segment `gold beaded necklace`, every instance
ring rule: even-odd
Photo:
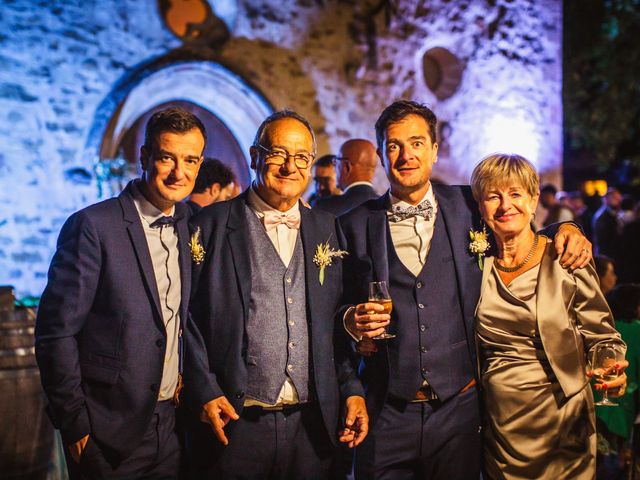
[[[537,248],[538,244],[539,235],[535,233],[533,244],[530,250],[527,255],[522,262],[513,267],[506,267],[499,264],[497,260],[494,263],[497,269],[503,272],[508,273],[512,273],[517,271],[523,267],[527,262],[531,260]]]

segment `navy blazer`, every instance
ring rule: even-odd
[[[72,444],[87,434],[122,458],[128,456],[140,442],[151,418],[156,404],[162,376],[166,343],[166,333],[162,317],[158,291],[149,250],[139,214],[134,205],[130,183],[119,196],[88,207],[72,215],[63,226],[48,275],[48,283],[41,299],[36,324],[36,354],[44,389],[49,401],[49,412],[56,427],[60,429],[65,444]],[[186,321],[191,279],[191,265],[188,247],[188,206],[177,202],[175,213],[179,241],[182,301],[180,313],[183,328]]]
[[[369,281],[389,281],[389,265],[387,243],[387,211],[390,206],[389,196],[386,194],[378,198],[367,202],[339,218],[342,248],[349,251],[344,267],[344,307],[366,301],[368,294],[367,290]],[[443,219],[453,256],[452,264],[455,271],[468,347],[468,353],[474,366],[476,362],[476,354],[474,346],[474,319],[475,307],[479,296],[482,273],[477,264],[476,258],[469,251],[469,229],[477,229],[480,223],[479,211],[472,197],[470,187],[432,184],[438,204],[439,213]],[[378,342],[379,352],[366,362],[370,366],[362,371],[362,378],[367,380],[367,401],[372,424],[386,399],[388,392],[388,377],[397,373],[389,370],[389,357],[385,342]],[[446,370],[433,375],[447,375]]]
[[[191,349],[185,360],[185,390],[194,408],[200,410],[203,404],[222,395],[226,396],[239,414],[243,407],[247,382],[246,341],[245,327],[248,315],[251,286],[251,261],[247,240],[249,234],[244,212],[248,194],[246,190],[242,195],[230,201],[217,203],[204,208],[191,221],[192,232],[200,231],[202,244],[206,252],[204,262],[193,266],[193,289],[190,307],[192,316],[191,335],[201,341],[206,348],[206,355],[201,355],[202,349]],[[325,212],[312,211],[300,204],[301,226],[300,231],[304,253],[307,304],[306,308],[310,339],[309,356],[311,391],[315,392],[314,402],[318,402],[327,431],[334,443],[341,401],[352,395],[365,395],[355,375],[345,375],[343,363],[349,360],[340,345],[334,350],[334,316],[339,305],[342,288],[342,260],[334,258],[332,266],[326,267],[324,285],[319,284],[319,268],[312,262],[317,246],[327,241],[334,249],[338,248],[334,216]]]
[[[379,196],[371,186],[362,184],[363,185],[357,185],[347,189],[342,195],[337,195],[324,198],[319,198],[315,203],[314,207],[332,213],[337,216],[341,215],[367,201],[376,198]]]

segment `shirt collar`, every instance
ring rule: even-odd
[[[429,186],[427,192],[418,204],[423,202],[428,199],[435,209],[436,201],[435,197],[431,183],[429,181]],[[390,202],[392,206],[396,204],[403,208],[411,206],[410,204],[404,201],[397,198],[389,191]]]
[[[150,225],[157,220],[167,215],[156,207],[144,197],[140,189],[139,182],[133,182],[132,195],[134,204],[140,216],[144,222]],[[168,215],[172,217],[175,213],[175,204]]]
[[[287,214],[294,213],[299,211],[299,202],[296,202],[288,211],[282,212],[273,207],[268,204],[260,197],[256,191],[256,186],[254,182],[248,192],[248,204],[260,218],[264,217],[266,211],[271,211],[276,212],[280,214]]]
[[[355,182],[346,187],[343,191],[343,193],[345,193],[352,188],[361,185],[366,185],[372,187],[373,187],[372,183],[371,182],[363,181],[359,181]]]

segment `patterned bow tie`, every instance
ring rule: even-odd
[[[286,214],[284,213],[272,211],[266,211],[263,218],[263,223],[267,232],[275,228],[282,223],[291,229],[299,229],[301,220],[300,219],[300,211]]]
[[[175,218],[172,216],[163,216],[161,217],[150,224],[151,228],[159,228],[164,226],[173,225],[175,222]]]
[[[429,221],[433,215],[433,207],[428,199],[415,206],[402,207],[398,204],[392,206],[389,217],[389,221],[398,222],[416,216],[420,216]]]

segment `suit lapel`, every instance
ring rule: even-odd
[[[386,213],[390,205],[389,195],[385,194],[375,201],[373,207],[370,212],[367,222],[367,235],[368,249],[371,253],[371,257],[373,266],[373,281],[385,281],[389,285],[389,266],[387,244],[387,234],[388,222]]]
[[[175,225],[178,235],[179,257],[181,284],[181,305],[180,318],[183,325],[188,314],[188,302],[190,290],[191,272],[191,260],[189,244],[189,236],[188,223],[186,218],[182,218]],[[177,209],[181,205],[176,205]]]
[[[227,239],[235,268],[245,313],[248,311],[251,287],[251,269],[249,260],[250,256],[248,244],[249,232],[247,223],[245,217],[245,211],[248,194],[248,189],[231,203],[227,225]]]
[[[131,193],[132,183],[129,183],[125,189],[118,198],[121,204],[123,211],[123,216],[130,239],[136,255],[144,283],[148,293],[151,297],[157,314],[155,320],[164,332],[165,327],[162,321],[162,314],[157,285],[147,242],[142,225],[141,220],[132,198]]]
[[[307,306],[308,320],[311,322],[313,316],[312,314],[317,308],[321,307],[320,303],[322,299],[317,297],[318,293],[328,286],[326,282],[321,286],[319,282],[319,269],[312,260],[318,245],[329,241],[333,249],[338,249],[337,242],[337,238],[329,238],[332,233],[326,232],[326,238],[323,237],[323,229],[318,223],[317,218],[311,211],[300,203],[301,224],[300,231],[304,254]],[[332,267],[327,267],[325,271],[325,277],[329,271],[326,271]]]

